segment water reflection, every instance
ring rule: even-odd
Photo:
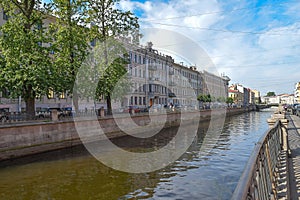
[[[206,140],[208,124],[203,122],[199,128],[197,136],[187,152],[183,155],[175,162],[161,170],[150,173],[137,174],[133,174],[116,171],[105,166],[100,163],[92,157],[81,147],[58,151],[20,160],[18,162],[23,164],[9,163],[1,163],[0,174],[0,199],[106,199],[210,199],[230,199],[240,175],[256,142],[259,138],[268,128],[266,120],[271,114],[267,112],[254,112],[227,118],[221,134],[216,138],[210,138],[210,142]],[[162,137],[156,141],[158,146],[165,144],[160,141],[165,139]],[[121,144],[127,144],[126,138],[122,138]],[[206,148],[202,148],[204,141],[208,142]],[[172,131],[171,128],[165,131]],[[12,166],[4,166],[8,164]]]

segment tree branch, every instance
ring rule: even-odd
[[[11,0],[13,4],[15,4],[26,17],[26,13],[19,2],[16,0]]]

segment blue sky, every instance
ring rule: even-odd
[[[124,10],[132,10],[140,19],[141,28],[149,28],[153,27],[175,31],[188,37],[195,41],[208,55],[215,65],[219,73],[224,73],[232,79],[231,83],[240,83],[249,88],[260,90],[263,96],[269,91],[273,91],[277,94],[286,93],[293,93],[295,83],[300,81],[300,55],[300,1],[294,0],[288,0],[284,1],[276,0],[225,0],[220,1],[214,0],[160,0],[151,1],[141,0],[121,0],[120,7]],[[169,45],[154,44],[154,47],[161,49]],[[181,41],[174,41],[173,46]],[[190,59],[189,63],[194,63]],[[196,66],[201,70],[201,66]]]

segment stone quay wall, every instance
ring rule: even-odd
[[[81,141],[77,132],[74,121],[60,121],[40,122],[17,124],[8,124],[0,126],[0,160],[6,160],[54,150],[80,145]],[[96,128],[95,123],[99,123],[108,138],[115,138],[124,136],[118,127],[113,118],[107,117],[104,118],[79,121],[80,127],[86,127],[87,130],[92,130]],[[200,111],[200,119],[191,118],[193,112],[181,113],[174,113],[168,114],[167,121],[165,123],[166,116],[160,114],[156,114],[155,117],[161,120],[165,125],[165,127],[175,126],[180,124],[180,118],[188,121],[199,122],[211,120],[211,112],[218,113],[217,111],[203,110],[205,111]],[[150,122],[150,119],[148,115],[133,115],[135,116],[119,118],[123,124],[129,123],[132,119],[137,124],[142,126]],[[226,117],[239,114],[250,111],[249,109],[237,108],[230,108],[226,110]],[[220,112],[220,115],[224,116],[224,112]]]

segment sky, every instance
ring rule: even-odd
[[[139,22],[142,29],[156,28],[176,32],[188,38],[197,44],[206,53],[213,63],[219,74],[224,74],[231,78],[230,84],[239,83],[248,88],[259,90],[263,96],[268,92],[273,91],[277,94],[281,94],[285,93],[292,94],[294,90],[295,83],[300,81],[300,9],[300,0],[294,0],[202,0],[156,0],[152,1],[138,0],[120,0],[118,7],[125,11],[129,10],[139,17]],[[185,54],[187,55],[193,51],[189,42],[182,44],[182,41],[174,39],[166,42],[154,43],[153,47],[161,51],[166,50],[171,46],[179,46],[187,49]],[[189,59],[185,59],[185,55],[174,56],[176,62],[183,62],[187,65],[193,65],[194,61]],[[201,64],[196,66],[200,70],[206,69]]]

